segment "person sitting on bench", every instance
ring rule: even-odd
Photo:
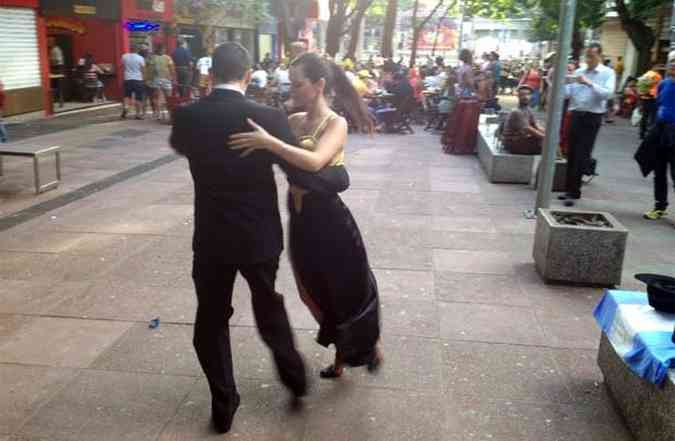
[[[517,109],[510,112],[504,121],[502,126],[498,130],[498,135],[503,145],[510,153],[517,154],[526,154],[535,155],[541,153],[542,145],[545,134],[544,130],[540,128],[530,108],[533,90],[529,85],[521,85],[518,89],[518,98],[519,104]]]

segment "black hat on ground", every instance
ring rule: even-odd
[[[636,274],[635,278],[641,281],[647,285],[649,304],[657,310],[662,312],[671,313],[675,313],[675,278],[669,276],[653,274]]]

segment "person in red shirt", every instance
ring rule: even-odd
[[[4,88],[4,84],[0,80],[0,143],[4,143],[8,142],[8,138],[7,133],[2,117],[4,112],[5,98]]]
[[[538,106],[540,98],[542,80],[537,64],[533,62],[527,68],[524,72],[520,80],[518,88],[525,85],[529,87],[532,91],[532,98],[531,105],[533,108]]]

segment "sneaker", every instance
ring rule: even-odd
[[[660,219],[667,214],[666,210],[654,209],[647,212],[643,215],[644,218],[648,220],[658,220]]]

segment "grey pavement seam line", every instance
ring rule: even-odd
[[[114,185],[174,161],[180,157],[172,153],[148,162],[144,163],[123,171],[101,180],[84,186],[55,198],[32,206],[0,219],[0,232],[7,230],[13,227],[42,215],[50,211],[64,206],[68,204],[110,187]]]

